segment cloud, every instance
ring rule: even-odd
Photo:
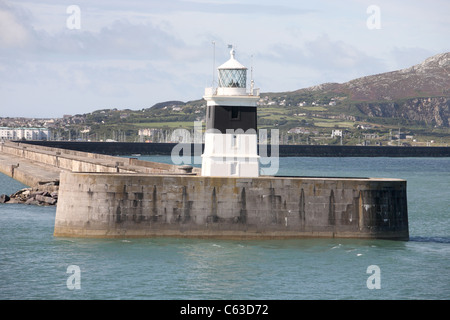
[[[266,4],[261,4],[261,2],[253,3],[249,4],[245,3],[231,2],[219,2],[221,3],[206,1],[175,1],[175,5],[189,11],[229,14],[243,14],[247,15],[249,14],[258,15],[262,14],[271,15],[296,15],[311,12],[310,10],[300,9],[296,7],[280,5]]]
[[[0,7],[0,17],[6,17],[5,23],[8,27],[4,29],[10,34],[22,36],[11,37],[3,34],[9,42],[2,41],[5,50],[0,51],[0,74],[3,81],[10,83],[34,83],[38,78],[40,82],[64,82],[68,87],[85,89],[102,82],[102,87],[106,87],[105,83],[109,82],[122,83],[130,83],[158,81],[165,77],[174,76],[171,62],[187,59],[179,53],[189,51],[191,59],[195,59],[201,52],[194,47],[188,48],[184,42],[150,22],[144,23],[132,23],[126,20],[117,20],[97,32],[84,30],[70,30],[66,28],[55,34],[51,34],[43,30],[37,30],[31,26],[30,19],[23,19],[19,21],[12,8]],[[165,70],[161,67],[155,67],[158,63],[167,65]]]
[[[263,14],[268,15],[296,15],[311,12],[311,10],[289,5],[274,4],[270,1],[258,1],[244,3],[235,1],[219,1],[205,0],[197,1],[177,0],[165,1],[167,0],[139,1],[131,1],[113,0],[107,2],[109,9],[123,11],[132,8],[140,10],[148,11],[150,6],[152,13],[160,14],[184,12],[182,13],[190,12],[211,13],[230,14],[259,15]],[[268,4],[263,3],[268,2]]]
[[[347,71],[348,72],[363,74],[370,74],[383,67],[382,63],[376,58],[369,56],[359,49],[343,41],[333,41],[326,35],[322,35],[316,39],[305,43],[305,47],[307,62],[318,68],[323,68],[335,70],[337,72]]]
[[[26,53],[41,58],[53,59],[58,56],[64,55],[65,59],[75,59],[75,60],[88,58],[107,59],[115,58],[138,59],[169,59],[172,48],[182,48],[184,43],[168,33],[149,23],[145,24],[133,24],[125,20],[123,21],[116,21],[109,26],[102,28],[99,32],[95,32],[80,30],[65,30],[56,34],[50,34],[45,31],[39,30],[32,33],[33,46],[29,46],[21,53]]]
[[[150,23],[146,24],[133,24],[126,21],[116,21],[109,27],[104,28],[97,34],[92,34],[84,39],[80,39],[81,42],[85,40],[83,50],[94,55],[99,54],[103,56],[119,56],[126,57],[160,59],[166,59],[170,58],[170,48],[181,48],[185,45],[181,40],[177,39],[173,36]]]
[[[0,48],[20,48],[24,47],[29,43],[30,37],[30,32],[25,26],[20,23],[20,19],[18,14],[13,11],[11,7],[7,6],[4,2],[0,2]]]
[[[277,64],[283,67],[290,68],[298,71],[297,77],[302,84],[313,85],[318,81],[323,82],[345,82],[357,77],[378,73],[382,70],[388,71],[386,65],[378,58],[372,57],[355,47],[343,41],[333,41],[328,35],[324,34],[319,36],[315,39],[294,45],[281,43],[271,46],[268,53],[259,54],[257,57],[273,64]]]
[[[26,9],[19,5],[8,5],[0,0],[0,48],[5,49],[0,52],[0,58],[8,56],[14,59],[45,60],[58,60],[115,59],[119,58],[128,60],[133,59],[162,60],[179,59],[179,52],[186,49],[190,52],[189,57],[199,51],[191,46],[189,48],[184,41],[176,37],[170,28],[159,22],[154,22],[148,17],[144,19],[135,19],[134,14],[123,13],[119,15],[112,15],[115,19],[106,23],[103,27],[93,30],[90,21],[98,16],[91,14],[95,10],[95,4],[91,6],[81,6],[81,14],[82,28],[73,30],[66,27],[66,21],[69,17],[64,7],[58,4],[60,10],[56,10],[56,5],[50,9],[56,15],[48,25],[53,25],[55,21],[59,21],[61,25],[59,29],[46,30],[42,27],[40,17],[45,16],[45,13],[33,6],[35,17]],[[103,9],[103,16],[107,17],[109,12],[114,9],[114,0],[112,4]],[[48,9],[48,5],[43,2],[43,8]],[[61,12],[57,16],[55,12]],[[140,2],[141,7],[144,2]]]
[[[436,53],[430,50],[418,47],[399,47],[395,46],[391,51],[391,55],[395,64],[395,69],[400,69],[407,68],[420,63]]]
[[[0,1],[0,112],[27,114],[28,105],[53,113],[71,113],[94,110],[98,107],[146,107],[165,100],[191,100],[200,98],[204,87],[211,84],[213,51],[212,40],[216,42],[215,67],[228,59],[227,43],[237,45],[237,58],[246,66],[253,65],[255,82],[263,92],[293,90],[326,82],[344,82],[361,76],[395,70],[397,66],[406,67],[436,53],[436,48],[447,48],[448,44],[444,40],[449,24],[437,23],[425,29],[431,15],[436,15],[436,21],[447,21],[437,6],[416,1],[412,7],[379,3],[382,10],[382,30],[367,30],[365,23],[367,17],[366,6],[353,1],[343,7],[328,0],[322,0],[307,5],[291,1],[248,0],[244,2],[220,0],[163,0],[98,1],[44,0],[37,2],[26,0]],[[75,3],[81,7],[81,29],[69,30],[66,25],[66,7]],[[419,9],[428,7],[426,21],[420,20]]]
[[[20,19],[20,9],[2,4],[0,10],[0,75],[1,115],[9,113],[26,116],[60,116],[64,113],[88,112],[94,110],[100,105],[104,107],[125,105],[131,107],[149,107],[159,101],[172,99],[177,94],[192,97],[192,81],[185,84],[183,90],[175,90],[169,86],[173,83],[180,87],[176,66],[186,59],[195,60],[201,52],[194,46],[188,46],[181,40],[150,21],[144,22],[131,22],[126,19],[117,20],[97,31],[91,31],[87,29],[73,30],[64,27],[57,32],[51,33],[33,26],[33,16]],[[189,58],[179,53],[189,51]],[[203,92],[198,89],[198,97]],[[190,95],[186,94],[190,88]]]

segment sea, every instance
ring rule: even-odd
[[[180,301],[235,300],[287,300],[446,300],[450,298],[450,158],[316,157],[280,157],[278,176],[365,177],[399,178],[407,180],[410,241],[345,239],[249,240],[234,240],[161,238],[139,239],[90,239],[53,237],[56,208],[18,204],[0,204],[0,300],[176,300]],[[0,173],[0,194],[11,194],[26,186]],[[171,163],[170,156],[139,156],[144,160]]]

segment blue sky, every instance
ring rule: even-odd
[[[254,83],[264,92],[290,91],[327,82],[344,82],[358,77],[401,69],[421,62],[432,55],[450,51],[450,2],[445,0],[415,1],[355,0],[279,1],[172,0],[132,1],[102,0],[92,1],[70,0],[50,1],[0,0],[0,116],[59,117],[65,114],[80,114],[106,108],[131,109],[136,110],[150,107],[156,103],[168,100],[188,101],[201,98],[206,87],[211,85],[213,68],[213,40],[215,44],[215,67],[229,59],[228,43],[235,46],[237,59],[249,68],[253,66]],[[75,4],[80,10],[77,17],[66,9]],[[74,25],[75,17],[80,25]],[[374,5],[379,14],[372,10]]]

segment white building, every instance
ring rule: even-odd
[[[30,140],[50,140],[51,134],[50,129],[46,128],[18,128],[0,127],[0,139],[5,140],[19,140],[23,139]]]
[[[337,137],[342,137],[343,135],[343,131],[341,130],[335,129],[337,130],[332,130],[331,138],[332,136],[332,138]]]

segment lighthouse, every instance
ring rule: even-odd
[[[253,78],[250,82],[250,88],[247,90],[247,68],[236,60],[234,48],[231,48],[229,60],[217,68],[218,74],[218,86],[206,88],[204,98],[207,102],[206,113],[205,147],[202,156],[202,176],[236,177],[259,177],[259,158],[257,146],[257,102],[259,98],[259,89],[254,88]]]

